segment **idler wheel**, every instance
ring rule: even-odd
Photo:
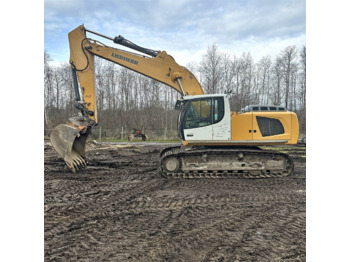
[[[180,164],[177,158],[173,157],[168,157],[170,158],[165,159],[163,166],[166,171],[169,172],[177,172],[180,166]]]

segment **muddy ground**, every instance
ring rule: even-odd
[[[132,143],[131,146],[112,144],[94,144],[90,143],[87,148],[88,167],[76,174],[71,173],[52,148],[45,148],[44,168],[45,172],[45,212],[44,245],[45,261],[212,261],[305,261],[306,251],[306,223],[305,204],[306,198],[305,147],[301,146],[275,148],[292,155],[295,165],[295,174],[285,178],[251,179],[167,179],[157,175],[158,156],[161,149],[168,145],[162,144],[148,144]]]

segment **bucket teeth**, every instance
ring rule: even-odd
[[[79,166],[80,168],[78,161],[77,160],[73,160],[73,164],[77,172],[78,171],[80,170]]]
[[[75,168],[72,162],[68,161],[65,161],[66,164],[73,173],[76,173],[77,170]]]
[[[73,154],[75,155],[72,155],[72,159],[67,164],[74,173],[87,166],[85,159],[81,156],[77,154]]]
[[[80,156],[77,155],[69,161],[66,161],[66,163],[73,173],[77,172],[78,171],[87,166],[87,164],[85,160]]]
[[[76,161],[81,168],[85,167],[84,163],[80,157],[76,160]]]

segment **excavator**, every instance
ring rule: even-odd
[[[159,161],[159,173],[165,177],[184,178],[224,178],[228,177],[249,178],[284,177],[293,173],[294,167],[292,159],[286,154],[280,152],[260,149],[261,146],[274,145],[289,145],[297,143],[299,132],[299,126],[296,114],[278,106],[248,106],[239,112],[230,112],[229,93],[221,94],[204,94],[203,88],[192,72],[176,63],[173,57],[169,55],[164,51],[157,51],[139,46],[119,35],[113,38],[88,29],[81,25],[68,34],[70,51],[70,63],[72,70],[75,95],[75,107],[79,110],[79,114],[68,119],[67,124],[60,124],[51,131],[50,138],[53,147],[66,163],[72,172],[76,172],[87,166],[85,151],[86,141],[92,130],[98,123],[94,60],[95,56],[105,59],[158,81],[178,91],[181,95],[175,105],[175,109],[179,110],[178,121],[178,135],[182,141],[182,145],[165,148],[160,154]],[[106,39],[124,47],[123,49],[108,46],[93,38],[87,37],[87,33]],[[132,51],[125,51],[126,47]]]

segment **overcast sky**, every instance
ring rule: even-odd
[[[106,0],[102,1],[94,0],[44,0],[44,48],[57,64],[69,61],[68,32],[82,24],[87,28],[111,37],[122,35],[127,39],[143,47],[158,50],[164,50],[175,58],[178,63],[184,66],[190,62],[199,62],[210,46],[215,43],[219,49],[233,55],[241,56],[243,52],[250,52],[256,62],[263,56],[268,55],[275,56],[287,46],[294,45],[299,49],[306,43],[306,8],[305,0],[215,0],[179,0],[175,1],[129,0],[125,1],[117,0]],[[116,46],[107,40],[103,43],[112,46]]]

